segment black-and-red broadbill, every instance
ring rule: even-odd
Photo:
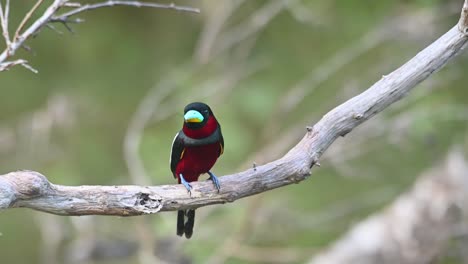
[[[208,173],[215,186],[219,192],[220,187],[219,180],[210,170],[213,167],[219,156],[223,154],[224,146],[224,140],[221,131],[221,127],[209,106],[203,103],[195,102],[187,105],[184,110],[184,121],[182,129],[176,135],[173,141],[170,159],[170,165],[173,176],[177,179],[179,184],[183,184],[190,193],[192,187],[189,182],[197,181],[201,174]],[[191,238],[193,231],[195,212],[194,208],[187,210],[179,210],[177,221],[177,235],[181,236],[185,234],[185,238]]]

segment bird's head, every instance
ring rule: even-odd
[[[195,102],[187,105],[184,110],[184,119],[185,125],[189,128],[194,129],[201,128],[206,124],[210,117],[214,116],[212,111],[209,106],[203,103],[199,102]]]

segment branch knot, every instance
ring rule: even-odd
[[[135,208],[140,211],[144,214],[151,214],[156,213],[160,211],[163,205],[163,199],[160,197],[155,197],[155,196],[148,193],[140,192],[142,193],[139,193],[137,198],[135,202]]]
[[[45,176],[37,172],[33,171],[19,171],[15,172],[12,172],[5,175],[4,178],[10,185],[15,191],[15,194],[18,199],[31,199],[45,194],[49,192],[51,187],[50,183]]]

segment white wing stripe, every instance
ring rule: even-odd
[[[169,160],[169,164],[171,167],[172,161],[172,152],[174,144],[175,141],[179,134],[179,131],[175,136],[172,142],[171,146],[171,150]]]

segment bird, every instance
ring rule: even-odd
[[[192,187],[190,182],[197,181],[200,175],[207,173],[218,192],[220,191],[220,183],[218,177],[210,171],[218,159],[224,152],[224,139],[221,131],[221,127],[211,109],[207,104],[200,102],[193,102],[184,107],[184,120],[182,128],[174,137],[170,156],[170,167],[174,177],[179,183],[184,185],[190,196]],[[178,210],[177,221],[177,236],[184,236],[188,239],[192,236],[195,217],[195,209]]]

